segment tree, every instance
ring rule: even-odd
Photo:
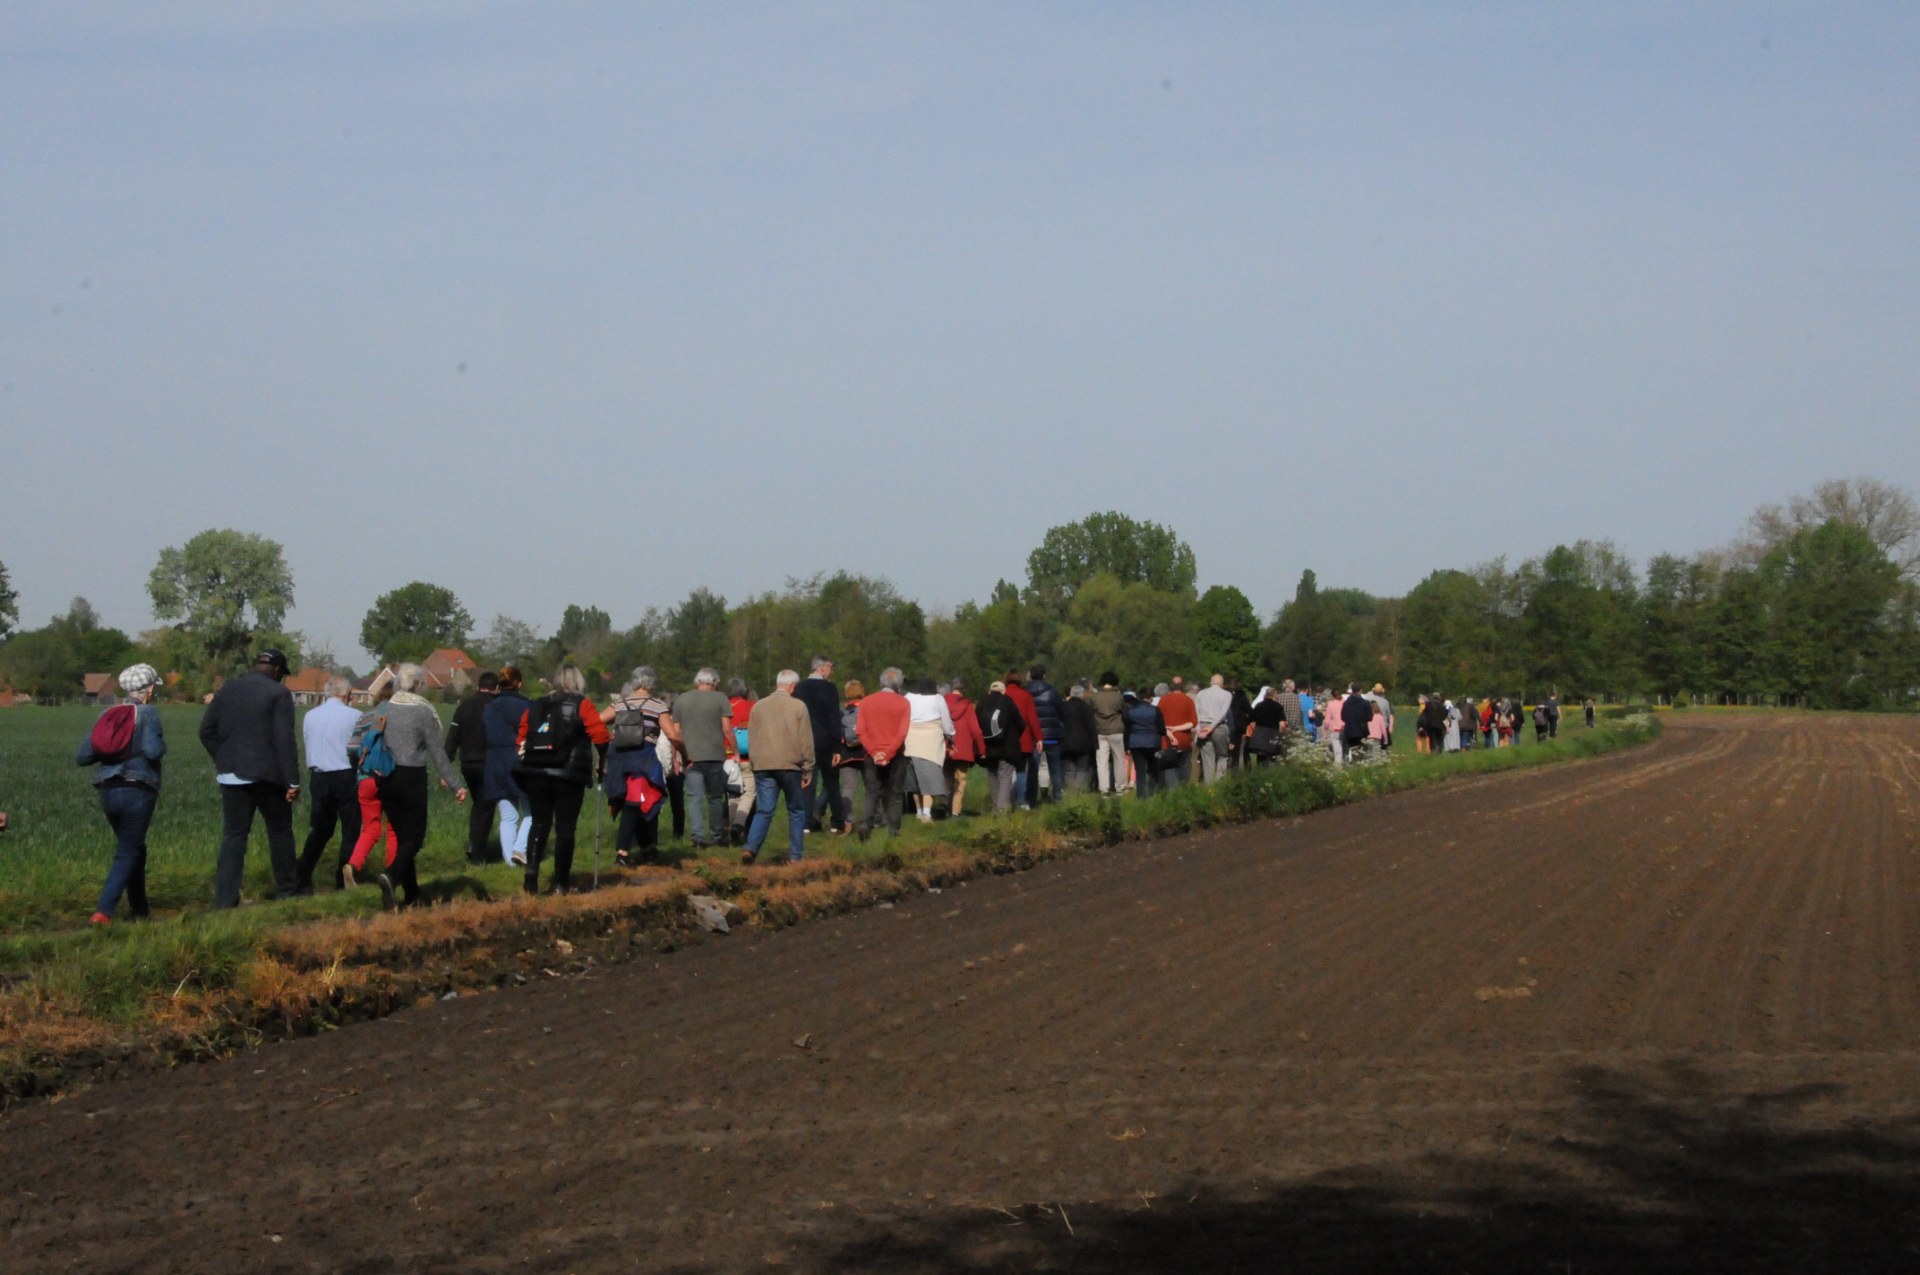
[[[1171,529],[1152,522],[1139,522],[1115,511],[1090,515],[1079,522],[1051,528],[1027,560],[1029,587],[1042,603],[1060,609],[1076,589],[1093,576],[1104,572],[1122,583],[1142,583],[1160,591],[1191,596],[1197,575],[1194,553]]]
[[[360,635],[361,646],[383,663],[418,661],[440,647],[462,647],[474,621],[450,589],[417,580],[381,596],[363,619]]]
[[[1367,596],[1349,589],[1321,594],[1314,571],[1303,570],[1293,599],[1282,607],[1263,636],[1268,666],[1276,675],[1322,686],[1358,677],[1355,635],[1355,602]]]
[[[18,621],[18,598],[10,582],[10,578],[4,563],[0,563],[0,641],[4,641],[13,631]]]
[[[209,667],[232,669],[242,664],[258,629],[279,629],[293,601],[293,581],[279,544],[258,535],[223,528],[201,532],[182,546],[164,549],[149,577],[148,590],[157,619],[176,622],[193,637]]]
[[[609,614],[598,607],[570,604],[565,609],[555,637],[567,651],[580,659],[590,659],[612,634],[612,623]]]
[[[65,700],[81,693],[86,673],[114,673],[132,661],[135,650],[133,642],[120,630],[101,626],[94,608],[85,598],[75,597],[64,615],[53,617],[44,628],[16,633],[0,648],[0,673],[9,684],[42,700]]]
[[[480,649],[477,656],[483,663],[498,667],[508,664],[524,666],[531,662],[539,652],[542,640],[536,627],[511,616],[496,614],[492,619],[488,633],[479,642]]]
[[[1400,645],[1399,676],[1405,690],[1475,695],[1497,684],[1493,658],[1494,630],[1491,598],[1481,580],[1466,572],[1455,570],[1434,571],[1408,594],[1402,605],[1399,621],[1403,635]]]
[[[1920,505],[1902,488],[1864,476],[1856,479],[1831,479],[1818,484],[1810,495],[1792,497],[1784,507],[1777,504],[1763,505],[1749,517],[1746,532],[1735,551],[1743,565],[1757,566],[1769,553],[1785,544],[1793,535],[1831,521],[1856,527],[1893,562],[1903,578],[1920,581]]]
[[[1078,675],[1096,677],[1109,670],[1117,672],[1126,686],[1151,685],[1174,674],[1192,671],[1195,661],[1193,630],[1193,602],[1188,594],[1160,590],[1141,582],[1126,582],[1103,572],[1085,581],[1076,592],[1067,617],[1052,640],[1054,663],[1065,677]],[[1020,661],[1011,661],[990,672],[995,675]]]
[[[660,684],[663,689],[690,685],[693,674],[704,665],[718,669],[724,662],[728,635],[728,610],[725,598],[700,585],[695,588],[680,605],[670,610],[665,617],[659,661]]]
[[[1899,569],[1860,525],[1835,519],[1798,531],[1768,554],[1758,572],[1768,598],[1776,691],[1818,707],[1861,708],[1871,704],[1874,689],[1864,676],[1900,581]]]
[[[1191,616],[1192,636],[1202,678],[1217,673],[1255,683],[1262,675],[1263,654],[1260,623],[1251,603],[1238,587],[1215,585],[1205,591],[1193,606]]]

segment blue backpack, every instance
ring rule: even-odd
[[[382,779],[391,775],[396,767],[395,758],[385,738],[386,717],[382,716],[370,723],[361,737],[359,762],[357,772],[360,777]]]

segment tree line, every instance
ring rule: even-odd
[[[1126,685],[1220,672],[1251,685],[1290,677],[1315,684],[1382,681],[1397,693],[1545,695],[1847,708],[1911,708],[1920,679],[1920,512],[1907,492],[1869,479],[1831,481],[1785,504],[1757,509],[1731,547],[1685,556],[1658,554],[1640,571],[1607,540],[1558,545],[1533,559],[1436,570],[1401,598],[1326,586],[1304,569],[1291,599],[1264,621],[1235,585],[1198,589],[1195,555],[1171,528],[1108,511],[1050,530],[1028,557],[1023,585],[1001,580],[986,599],[931,616],[884,578],[841,571],[802,579],[734,603],[704,587],[620,630],[599,605],[570,604],[550,635],[523,619],[497,614],[484,632],[449,589],[415,580],[377,598],[361,625],[362,646],[378,662],[418,659],[439,646],[462,647],[483,664],[517,663],[533,671],[576,662],[598,691],[618,684],[634,665],[652,664],[671,687],[708,665],[765,689],[778,670],[826,652],[854,676],[890,665],[938,676],[964,675],[978,688],[1010,668],[1045,662],[1061,678],[1115,671]],[[83,598],[43,628],[17,632],[14,597],[0,564],[0,677],[41,699],[77,696],[82,673],[113,670],[137,657],[184,674],[179,691],[194,694],[261,645],[278,644],[297,662],[344,666],[283,627],[294,589],[278,544],[223,529],[162,552],[148,586],[160,627],[135,637],[101,626]]]

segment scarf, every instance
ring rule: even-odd
[[[401,691],[397,691],[391,698],[391,703],[397,706],[410,706],[415,705],[431,707],[425,699],[416,693]]]

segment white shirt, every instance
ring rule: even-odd
[[[905,695],[910,707],[910,724],[939,722],[946,736],[954,736],[955,730],[949,707],[944,697],[936,694],[929,695],[910,692]]]
[[[322,704],[309,711],[303,722],[303,736],[308,765],[316,770],[324,772],[349,770],[351,766],[348,756],[348,745],[360,712],[336,698],[330,698]]]

